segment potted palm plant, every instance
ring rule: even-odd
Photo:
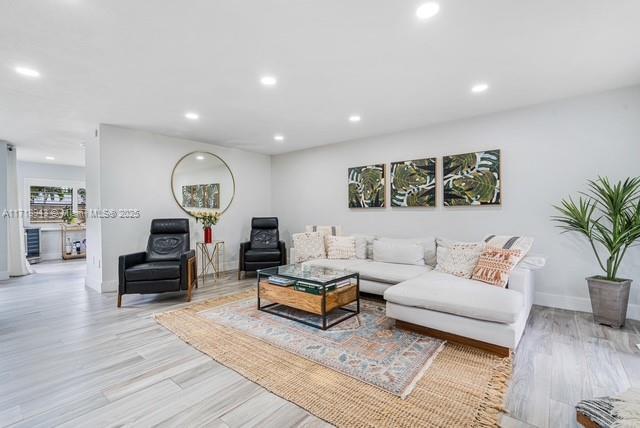
[[[597,275],[586,278],[595,322],[617,328],[623,327],[626,317],[631,279],[618,278],[617,274],[628,248],[636,244],[640,238],[640,177],[631,178],[612,184],[608,178],[600,177],[596,180],[588,180],[588,192],[582,192],[576,201],[570,197],[561,201],[561,205],[555,207],[560,214],[551,218],[566,232],[576,232],[587,238],[592,248],[598,263],[606,275]]]

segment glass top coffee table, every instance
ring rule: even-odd
[[[258,270],[257,275],[257,306],[259,310],[299,322],[309,326],[325,330],[357,315],[360,311],[359,273],[350,271],[293,264]],[[302,317],[293,315],[290,311],[276,309],[283,306],[296,309],[315,316]],[[265,300],[271,303],[263,305]]]

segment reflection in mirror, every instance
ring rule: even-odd
[[[235,191],[235,184],[233,174],[225,162],[216,155],[206,152],[193,152],[180,159],[174,168],[172,176],[172,189],[175,200],[190,215],[203,212],[218,212],[223,213],[229,206],[233,199]]]

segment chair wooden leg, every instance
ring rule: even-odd
[[[119,293],[118,292],[117,299],[117,307],[120,308],[122,303],[122,295]]]
[[[240,269],[238,272],[238,280],[241,280],[242,278],[242,272]]]

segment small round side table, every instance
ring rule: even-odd
[[[224,241],[216,240],[208,244],[204,242],[196,242],[196,257],[200,258],[200,278],[203,285],[204,285],[206,276],[210,268],[215,282],[216,278],[219,278],[222,271],[222,267],[224,248]]]

